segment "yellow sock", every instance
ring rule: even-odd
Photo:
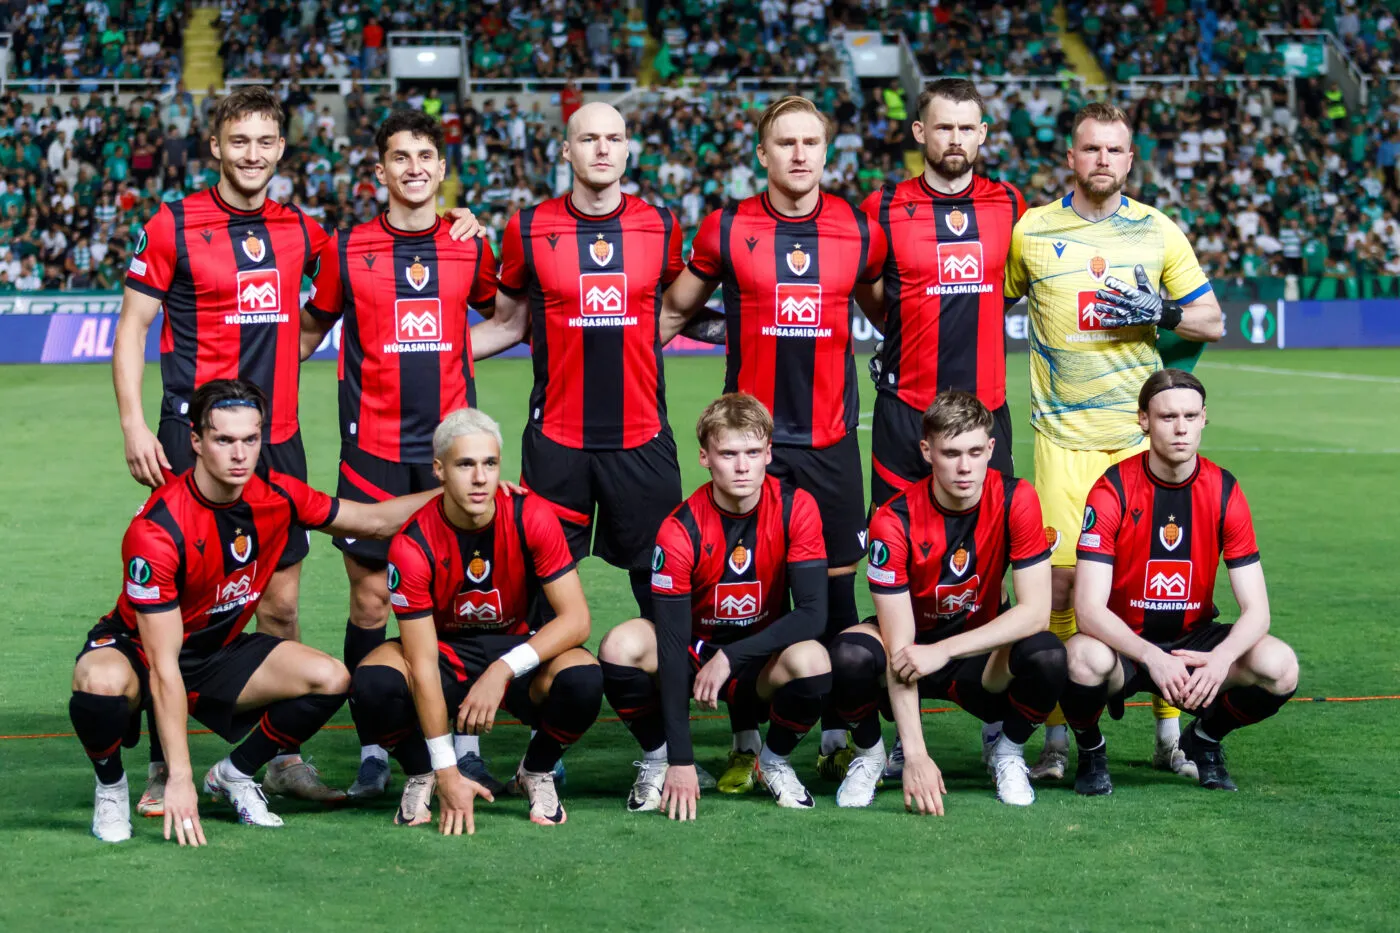
[[[1063,642],[1068,641],[1070,637],[1077,633],[1076,615],[1073,609],[1057,610],[1051,610],[1049,630]]]
[[[1047,728],[1066,725],[1066,720],[1058,703],[1047,719],[1045,724]]]
[[[1175,719],[1180,717],[1181,711],[1159,696],[1153,695],[1152,702],[1153,715],[1156,720]]]

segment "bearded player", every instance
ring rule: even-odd
[[[1164,214],[1121,193],[1132,166],[1131,130],[1123,111],[1104,103],[1090,103],[1076,115],[1067,162],[1075,177],[1075,188],[1059,201],[1029,210],[1014,229],[1004,291],[1008,300],[1025,296],[1028,301],[1033,426],[1035,430],[1035,482],[1054,547],[1051,631],[1067,640],[1074,632],[1073,590],[1075,555],[1069,543],[1078,536],[1086,492],[1109,466],[1142,451],[1146,443],[1137,424],[1136,393],[1146,377],[1162,367],[1155,345],[1156,328],[1199,343],[1219,340],[1223,329],[1220,307],[1187,239]],[[1179,748],[1178,711],[1160,707],[1153,766],[1190,775],[1192,767]],[[1049,722],[1045,744],[1032,778],[1063,778],[1069,741],[1058,713]]]
[[[1197,453],[1207,417],[1205,388],[1194,375],[1167,368],[1148,377],[1138,396],[1140,430],[1149,439],[1147,451],[1110,467],[1089,492],[1078,545],[1075,597],[1079,632],[1068,641],[1070,680],[1061,702],[1079,747],[1075,789],[1086,796],[1112,793],[1105,742],[1097,723],[1106,705],[1120,717],[1125,699],[1149,690],[1198,716],[1182,733],[1180,748],[1195,768],[1202,788],[1237,790],[1227,770],[1221,741],[1233,731],[1275,715],[1295,692],[1300,671],[1291,647],[1270,634],[1269,604],[1249,507],[1234,476]],[[1222,557],[1241,616],[1233,623],[1219,623],[1213,599],[1216,576]]]
[[[627,805],[632,812],[665,809],[670,819],[694,820],[700,791],[689,726],[689,698],[712,710],[720,700],[756,711],[752,733],[738,737],[748,747],[759,748],[758,720],[767,718],[771,725],[756,757],[756,780],[765,785],[781,808],[811,808],[815,803],[788,760],[799,742],[818,719],[832,678],[827,653],[818,640],[825,622],[826,562],[819,509],[811,496],[769,475],[773,421],[765,406],[753,396],[733,392],[712,402],[697,421],[700,461],[713,478],[676,509],[661,526],[652,561],[654,619],[635,618],[612,629],[599,647],[608,699],[643,748],[643,756]]]
[[[191,715],[237,747],[205,774],[203,791],[231,804],[242,824],[279,827],[283,821],[270,811],[254,775],[265,764],[314,735],[344,703],[350,675],[339,662],[312,648],[267,634],[244,633],[298,525],[341,535],[387,538],[432,494],[426,493],[370,505],[332,499],[279,470],[256,471],[263,441],[266,401],[258,388],[242,381],[212,380],[195,391],[189,403],[195,465],[182,475],[167,474],[130,525],[123,539],[124,588],[115,608],[91,630],[75,664],[70,714],[78,737],[93,764],[97,779],[92,830],[101,841],[119,842],[131,837],[130,800],[120,752],[139,738],[140,710],[149,705],[170,757],[164,799],[165,839],[173,833],[181,845],[206,843],[199,817],[186,728]]]
[[[868,215],[821,189],[830,121],[807,99],[790,95],[771,102],[758,121],[757,157],[768,173],[766,192],[707,216],[697,233],[689,266],[665,294],[665,341],[697,312],[718,285],[723,295],[727,336],[725,392],[749,392],[769,407],[774,421],[771,474],[811,494],[820,508],[829,562],[827,619],[824,642],[859,621],[854,593],[855,565],[865,552],[866,518],[857,428],[859,401],[850,330],[851,308],[858,286],[878,281],[888,253],[884,231]],[[740,734],[752,734],[751,722],[735,719],[735,763],[718,782],[721,792],[742,793],[753,787],[751,762],[759,749],[737,743]],[[845,727],[831,710],[824,713],[818,769],[824,778],[841,777],[839,753],[846,745]]]

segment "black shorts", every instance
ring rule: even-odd
[[[1115,719],[1122,718],[1125,700],[1138,693],[1149,692],[1159,696],[1163,695],[1161,689],[1152,679],[1146,668],[1138,666],[1136,662],[1121,653],[1119,657],[1124,673],[1124,686],[1121,692],[1109,698],[1109,714]],[[1228,623],[1206,622],[1175,641],[1155,644],[1162,650],[1169,653],[1175,650],[1186,650],[1204,652],[1211,651],[1226,639],[1232,630],[1232,625]]]
[[[772,445],[773,458],[767,472],[809,493],[815,499],[821,517],[829,567],[837,568],[855,564],[865,554],[865,536],[867,528],[860,450],[857,435],[852,431],[834,445],[820,449],[801,447]]]
[[[158,427],[157,437],[174,472],[180,474],[194,467],[195,458],[190,441],[190,428],[188,420],[172,415],[164,415]],[[300,430],[282,444],[263,444],[257,467],[264,476],[268,470],[275,470],[305,482],[307,478],[307,464]],[[293,526],[288,532],[288,543],[277,565],[278,570],[298,564],[309,555],[309,531],[299,526]]]
[[[616,567],[631,570],[648,570],[659,526],[682,499],[681,482],[675,440],[668,426],[640,447],[615,450],[582,450],[558,444],[533,425],[526,425],[522,439],[522,485],[549,502],[560,519],[574,560],[581,560],[591,552]],[[597,518],[597,535],[592,534],[595,510]]]
[[[368,453],[353,445],[342,444],[336,496],[341,499],[369,504],[440,487],[431,463],[399,463],[383,459]],[[336,547],[369,570],[382,572],[386,567],[390,540],[384,540],[334,537],[333,542]]]
[[[878,391],[873,414],[871,455],[872,461],[871,492],[872,511],[910,484],[930,475],[931,468],[923,458],[920,448],[922,436],[922,412],[906,404],[892,393]],[[989,466],[1007,475],[1015,475],[1012,448],[1012,424],[1008,405],[1004,404],[993,411],[994,423],[992,433],[995,444]]]
[[[439,670],[449,718],[453,722],[472,685],[492,663],[510,650],[528,641],[530,635],[481,635],[463,639],[439,641]],[[535,727],[538,721],[538,711],[530,699],[530,689],[538,669],[524,676],[512,678],[501,705],[524,723]]]
[[[728,705],[739,704],[756,712],[760,723],[768,721],[767,704],[758,697],[757,686],[759,677],[770,658],[762,658],[737,667],[732,666],[729,677],[719,692],[719,698]],[[702,667],[712,659],[723,646],[702,642],[691,642],[688,652],[690,662],[688,688],[693,690],[694,681]]]
[[[182,678],[189,701],[189,714],[229,743],[240,741],[258,721],[265,708],[237,711],[237,700],[243,689],[268,656],[284,640],[267,634],[244,632],[208,656],[194,656],[182,651],[179,661]],[[89,632],[78,658],[91,651],[110,647],[120,651],[128,660],[139,679],[141,697],[126,738],[127,747],[134,745],[139,732],[140,709],[153,708],[149,686],[149,667],[143,652],[131,638],[128,629],[101,622]]]

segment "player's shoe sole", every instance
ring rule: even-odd
[[[148,783],[137,805],[137,813],[144,818],[158,818],[164,816],[164,796],[168,773],[163,766],[149,775]]]

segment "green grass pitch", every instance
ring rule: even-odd
[[[814,772],[815,736],[800,745],[795,761],[819,800],[813,812],[779,811],[763,792],[741,800],[705,795],[697,824],[681,825],[623,809],[637,749],[620,723],[600,722],[568,756],[567,825],[549,830],[529,824],[521,799],[480,806],[476,837],[448,839],[391,825],[398,787],[373,807],[330,812],[273,799],[287,826],[276,832],[239,827],[226,811],[204,804],[209,848],[193,852],[159,841],[159,824],[137,818],[133,841],[109,848],[90,837],[92,772],[74,738],[0,739],[0,930],[283,930],[534,929],[571,930],[927,929],[972,930],[1395,930],[1400,906],[1400,801],[1395,752],[1400,702],[1293,703],[1272,721],[1236,734],[1227,744],[1240,794],[1211,793],[1150,769],[1152,717],[1142,708],[1107,726],[1117,792],[1109,799],[1079,799],[1068,785],[1042,788],[1029,811],[999,806],[978,760],[977,723],[962,712],[926,716],[926,729],[951,791],[943,820],[906,815],[898,788],[886,788],[869,811],[840,811]],[[1400,694],[1395,534],[1400,522],[1395,480],[1400,464],[1400,351],[1208,352],[1199,371],[1211,391],[1205,451],[1238,475],[1252,505],[1271,592],[1274,632],[1295,645],[1302,662],[1301,696]],[[106,366],[0,367],[3,574],[0,579],[6,652],[0,682],[0,734],[66,733],[70,664],[86,630],[118,594],[120,536],[143,496],[127,475]],[[301,614],[306,641],[339,656],[348,598],[338,553],[318,535],[304,577]],[[701,482],[691,425],[722,382],[719,359],[668,360],[669,400],[688,490]],[[302,375],[302,418],[314,484],[333,490],[337,447],[333,365],[311,364]],[[507,428],[506,473],[514,476],[531,374],[523,361],[492,361],[479,368],[480,402]],[[590,559],[582,569],[597,639],[633,607],[623,574]],[[349,784],[358,759],[353,732],[325,731],[306,747],[331,783]],[[1026,358],[1009,360],[1018,465],[1030,471]],[[525,730],[503,725],[483,745],[503,774],[524,748]],[[726,722],[696,722],[700,760],[716,770],[728,745]],[[197,776],[225,752],[218,739],[193,738]],[[125,756],[135,796],[144,780],[145,744]],[[156,412],[158,375],[147,372],[147,412]],[[1227,619],[1235,611],[1222,575],[1220,602]],[[874,393],[862,384],[867,424]]]

